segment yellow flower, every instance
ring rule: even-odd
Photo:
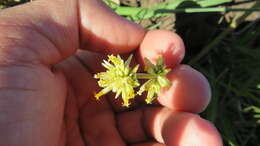
[[[162,87],[168,87],[172,84],[170,82],[166,77],[167,73],[170,72],[170,69],[167,69],[165,65],[161,56],[159,56],[157,60],[156,65],[152,64],[148,59],[145,59],[145,65],[146,63],[145,70],[148,73],[139,73],[137,74],[138,78],[143,79],[150,79],[144,83],[141,87],[137,94],[140,95],[145,91],[147,91],[147,98],[144,100],[149,104],[151,104],[154,99],[159,95]]]
[[[98,73],[94,75],[94,78],[99,79],[98,84],[99,86],[103,88],[100,92],[95,95],[96,99],[97,99],[111,91],[116,94],[115,98],[118,98],[121,94],[123,101],[123,106],[128,107],[130,106],[129,99],[135,98],[135,93],[134,88],[140,85],[137,79],[136,74],[137,71],[139,66],[138,65],[136,66],[132,69],[130,65],[132,59],[132,55],[128,58],[126,62],[123,61],[120,56],[109,55],[108,57],[108,61],[104,60],[105,61],[101,64],[108,70],[105,72]]]

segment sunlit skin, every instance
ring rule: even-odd
[[[212,124],[196,115],[205,109],[210,99],[210,88],[206,79],[201,74],[190,67],[180,64],[185,52],[183,43],[180,37],[174,33],[162,30],[146,32],[139,26],[128,21],[116,15],[112,11],[99,1],[93,0],[38,0],[27,4],[0,11],[0,119],[0,146],[113,146],[123,146],[127,145],[140,146],[222,146],[222,142],[219,134]],[[133,62],[142,64],[145,57],[152,60],[161,54],[164,58],[167,66],[171,68],[168,79],[173,83],[170,89],[161,93],[153,107],[149,106],[144,107],[141,100],[132,101],[130,109],[122,107],[122,101],[114,99],[114,95],[109,94],[97,101],[94,97],[94,93],[100,90],[92,75],[103,70],[101,63],[105,55],[99,54],[94,52],[114,54],[123,53],[136,53]]]

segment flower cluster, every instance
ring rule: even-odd
[[[157,60],[156,65],[152,64],[148,59],[145,59],[145,63],[146,65],[144,70],[148,73],[143,74],[143,73],[136,74],[138,75],[139,79],[145,78],[143,79],[148,79],[141,87],[137,94],[140,95],[145,91],[147,91],[147,97],[145,100],[148,104],[152,104],[151,103],[156,97],[159,94],[162,87],[168,87],[170,86],[170,82],[169,81],[166,77],[167,73],[170,72],[170,69],[167,69],[164,64],[163,60],[161,56],[159,56],[159,58]]]
[[[144,69],[146,73],[137,73],[139,65],[134,66],[136,67],[131,68],[130,64],[132,59],[132,55],[124,62],[120,56],[108,55],[108,61],[104,60],[105,61],[101,64],[107,69],[106,72],[101,72],[94,75],[94,78],[99,79],[98,85],[103,88],[100,92],[98,92],[95,96],[97,100],[102,96],[106,94],[111,91],[116,93],[115,98],[117,98],[121,95],[123,102],[123,106],[128,107],[130,106],[129,100],[135,98],[136,94],[140,95],[147,90],[147,97],[145,101],[149,104],[156,98],[160,91],[162,87],[169,87],[170,83],[166,76],[166,75],[170,70],[166,68],[164,63],[162,57],[159,57],[155,65],[151,63],[148,59],[145,59],[145,69]],[[136,87],[140,86],[138,79],[146,79],[147,81],[140,87],[139,91],[135,92]]]

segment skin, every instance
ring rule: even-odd
[[[174,33],[161,30],[146,32],[139,26],[128,21],[116,15],[112,11],[99,1],[95,0],[39,0],[24,5],[0,11],[0,126],[0,146],[86,146],[122,146],[126,145],[141,146],[222,146],[221,138],[214,126],[204,119],[200,118],[197,114],[205,109],[210,99],[210,90],[207,80],[200,73],[188,66],[180,64],[185,52],[183,43],[180,37]],[[166,65],[173,69],[168,78],[174,83],[170,89],[163,91],[155,105],[143,106],[143,100],[132,101],[131,109],[121,108],[121,100],[114,100],[110,94],[98,101],[94,99],[93,94],[100,90],[92,75],[102,70],[100,64],[106,53],[132,53],[136,53],[134,62],[142,64],[144,56],[152,60],[164,52]]]

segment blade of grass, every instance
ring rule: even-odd
[[[201,50],[195,57],[190,60],[188,64],[192,65],[193,64],[197,62],[204,56],[213,48],[219,44],[227,35],[231,33],[236,29],[238,25],[242,23],[253,11],[246,11],[248,12],[244,12],[244,14],[238,18],[233,19],[233,20],[229,26],[228,28],[227,28],[218,36],[208,45]],[[252,10],[252,8],[256,8],[260,7],[260,1],[257,1],[256,4],[251,7]]]
[[[232,126],[232,124],[226,117],[228,116],[222,116],[222,120],[220,122],[222,126],[221,127],[223,128],[221,128],[223,132],[223,136],[225,137],[223,137],[227,142],[228,140],[229,145],[232,146],[238,146],[234,133],[234,130]]]
[[[225,12],[235,11],[239,12],[240,11],[244,12],[245,11],[260,12],[260,9],[256,8],[229,8],[225,7],[221,8],[217,7],[213,7],[211,8],[188,8],[180,9],[170,10],[166,9],[158,11],[160,13],[167,13],[165,14],[172,13],[199,13],[216,12],[220,12],[227,13]]]
[[[243,96],[247,98],[249,98],[253,101],[254,101],[256,105],[260,106],[260,99],[255,96],[252,94],[248,92],[243,92],[238,89],[234,87],[230,87],[231,93],[232,91],[235,95],[240,96],[242,95]],[[217,83],[226,88],[229,86],[224,83],[222,82],[217,82]]]

